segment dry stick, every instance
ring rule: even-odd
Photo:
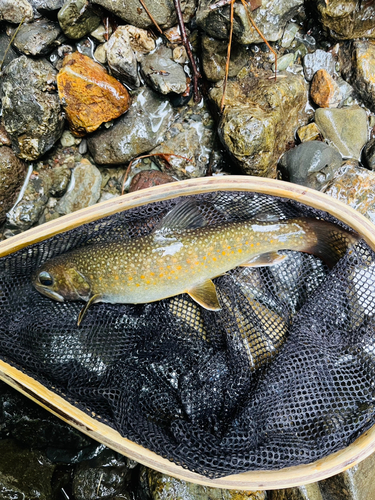
[[[176,9],[177,16],[182,38],[183,44],[185,48],[192,68],[193,76],[193,84],[194,98],[194,102],[199,102],[200,98],[198,87],[198,81],[201,76],[197,69],[196,65],[191,49],[189,41],[187,35],[181,9],[180,0],[174,0],[175,9]]]
[[[1,70],[3,65],[7,54],[9,50],[12,43],[16,36],[24,21],[26,16],[24,16],[21,21],[13,35],[10,41],[4,54],[4,56],[0,64],[0,72]]]
[[[223,91],[220,108],[220,112],[222,112],[224,107],[225,96],[228,77],[229,71],[230,58],[231,52],[231,48],[233,32],[234,9],[234,2],[237,0],[232,0],[231,2],[230,13],[230,29],[228,46],[227,51],[227,57],[226,62],[225,75],[223,85]]]
[[[156,21],[153,17],[148,9],[145,4],[143,0],[139,0],[139,1],[146,12],[151,20],[154,24],[157,29],[160,33],[162,36],[163,34],[163,32]]]

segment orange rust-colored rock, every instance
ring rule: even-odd
[[[130,97],[125,87],[105,71],[102,66],[87,56],[76,52],[67,55],[64,59],[63,66],[57,76],[57,81],[60,100],[63,102],[72,133],[78,136],[82,136],[97,129],[102,123],[107,122],[120,116],[130,107]]]
[[[342,98],[340,89],[338,85],[326,70],[322,69],[316,72],[313,78],[311,83],[310,94],[313,101],[320,107],[324,108],[333,107],[337,107],[340,102]]]

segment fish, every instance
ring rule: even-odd
[[[332,265],[341,257],[342,253],[359,239],[358,234],[347,231],[339,226],[319,219],[301,217],[287,220],[280,220],[270,214],[243,221],[230,221],[210,225],[199,210],[198,202],[189,199],[177,204],[161,221],[151,233],[133,238],[125,238],[121,241],[103,241],[75,249],[47,261],[32,274],[32,283],[37,291],[56,301],[86,301],[85,305],[79,314],[77,324],[80,325],[90,306],[98,302],[130,304],[146,304],[186,293],[203,308],[214,311],[221,309],[213,279],[239,266],[270,266],[281,262],[286,256],[279,252],[283,250],[296,250],[317,255]]]

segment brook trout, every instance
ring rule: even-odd
[[[358,241],[358,235],[350,233],[336,225],[316,219],[300,218],[282,221],[273,218],[257,219],[242,222],[229,222],[213,226],[207,225],[195,202],[187,201],[176,206],[166,215],[159,226],[149,235],[123,241],[95,243],[66,253],[47,262],[34,273],[32,280],[36,289],[43,294],[58,301],[72,301],[81,300],[87,302],[78,317],[78,326],[90,306],[96,302],[142,304],[186,293],[205,309],[219,310],[220,306],[213,279],[238,266],[262,266],[276,264],[286,257],[276,252],[280,250],[295,250],[315,254],[330,264],[335,263],[352,243]]]

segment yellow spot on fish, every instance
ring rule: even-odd
[[[240,247],[238,250],[238,253],[242,253],[242,249]]]
[[[254,247],[254,244],[252,242],[250,246],[253,247]]]
[[[216,257],[213,257],[212,260],[215,261],[217,260]]]
[[[102,277],[100,275],[99,280],[102,281]]]
[[[119,280],[119,276],[117,274],[115,277],[115,280]]]
[[[224,251],[222,251],[222,255],[226,255],[226,252]]]
[[[257,242],[256,245],[259,246],[260,244],[260,242]]]
[[[141,285],[137,283],[136,286],[139,287]]]
[[[150,284],[150,283],[149,279],[147,282],[146,280],[146,284]]]
[[[145,276],[143,275],[140,276],[141,279],[145,279]]]
[[[153,276],[154,276],[155,273],[154,272],[150,272],[150,275]]]
[[[160,276],[158,277],[163,277],[163,273],[162,273],[158,275]]]
[[[182,266],[180,265],[179,266],[178,265],[176,269],[178,270],[181,270],[182,268]]]

